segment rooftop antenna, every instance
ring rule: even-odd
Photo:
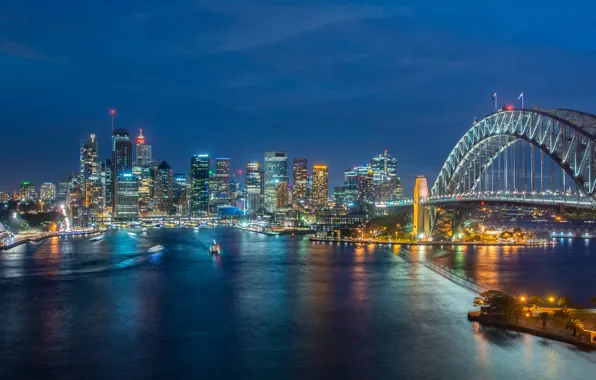
[[[115,118],[115,113],[116,113],[115,109],[111,109],[110,112],[112,124],[112,135],[114,134]]]

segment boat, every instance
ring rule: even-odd
[[[142,232],[147,232],[147,228],[145,227],[143,227],[142,230]]]
[[[199,230],[199,227],[196,226],[192,229],[196,232],[200,231]]]
[[[128,236],[133,238],[137,236],[136,234],[132,232],[128,232],[127,234]]]
[[[161,245],[157,245],[148,249],[148,252],[151,253],[155,253],[163,251],[165,248],[165,247]]]
[[[218,245],[214,239],[213,242],[214,243],[209,246],[209,252],[212,254],[220,254],[220,248],[219,243]]]
[[[293,240],[295,238],[295,234],[296,233],[292,232],[291,237]]]
[[[104,233],[99,235],[95,236],[89,239],[91,241],[99,241],[104,239],[105,237]]]

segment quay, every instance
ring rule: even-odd
[[[407,246],[411,245],[418,246],[489,246],[521,246],[525,247],[532,246],[541,246],[546,245],[546,243],[542,244],[522,243],[510,243],[488,242],[472,242],[450,241],[419,241],[399,240],[395,241],[365,240],[342,239],[332,238],[327,238],[311,237],[309,240],[317,242],[339,242],[355,244],[366,244],[389,245],[403,245]]]
[[[15,237],[14,241],[4,244],[0,244],[0,250],[7,250],[26,243],[29,242],[39,242],[46,239],[51,237],[62,236],[89,235],[99,233],[106,230],[100,229],[95,230],[68,231],[57,232],[53,232],[41,233],[32,235]]]

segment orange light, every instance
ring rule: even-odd
[[[511,105],[507,105],[506,108],[506,110],[511,111],[509,110],[513,110],[513,106]]]

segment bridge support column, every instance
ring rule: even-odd
[[[423,176],[418,176],[416,179],[414,193],[413,222],[413,233],[416,238],[423,234],[428,237],[430,230],[430,220],[428,208],[424,207],[422,203],[422,200],[428,197],[428,187],[426,178]]]

